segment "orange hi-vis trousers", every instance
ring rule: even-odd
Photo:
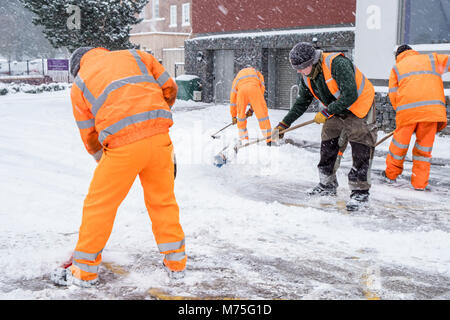
[[[258,120],[261,131],[267,142],[271,142],[271,126],[268,114],[268,109],[263,95],[259,86],[253,84],[249,84],[241,87],[238,91],[236,105],[237,103],[237,125],[239,132],[240,141],[244,141],[249,139],[248,135],[246,115],[246,108],[248,104],[250,104]]]
[[[424,189],[428,184],[431,161],[431,154],[437,130],[437,122],[421,122],[418,123],[398,128],[395,131],[389,148],[389,152],[386,159],[386,164],[387,166],[385,171],[387,178],[394,180],[402,173],[404,160],[408,150],[412,134],[415,132],[416,136],[416,141],[412,153],[413,165],[412,170],[411,183],[415,189]]]
[[[165,255],[163,261],[170,270],[180,271],[185,269],[186,262],[184,233],[179,221],[179,210],[174,193],[174,163],[172,159],[173,146],[168,133],[152,136],[127,145],[111,149],[105,147],[103,155],[96,169],[84,202],[82,221],[79,233],[79,237],[73,257],[72,274],[79,279],[87,281],[97,279],[98,270],[102,257],[102,252],[112,231],[115,216],[119,206],[125,198],[138,175],[144,192],[145,204],[151,220],[153,233],[160,252]]]

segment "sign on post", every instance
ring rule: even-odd
[[[65,59],[47,59],[47,70],[50,71],[68,71],[69,69],[69,60]]]

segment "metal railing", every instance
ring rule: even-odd
[[[296,96],[298,95],[299,87],[298,85],[293,85],[290,89],[290,93],[289,108],[292,109],[293,103],[293,94],[294,88],[297,92],[296,91]]]
[[[215,86],[214,95],[214,102],[216,106],[217,104],[217,94],[218,90],[217,89],[218,85],[220,85],[222,89],[222,97],[221,97],[223,100],[223,83],[222,81],[218,81]]]

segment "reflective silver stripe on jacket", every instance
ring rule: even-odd
[[[365,86],[366,78],[362,73],[362,81],[357,93],[358,94],[358,98],[360,97],[363,92]],[[356,81],[356,78],[355,79]]]
[[[160,87],[163,87],[166,82],[171,78],[169,74],[165,71],[156,79],[156,80]]]
[[[413,161],[420,161],[427,162],[431,163],[431,159],[433,158],[429,157],[431,158],[421,156],[417,156],[413,155],[412,158]]]
[[[236,103],[231,103],[230,106],[232,107],[235,106],[233,107],[237,106]]]
[[[392,87],[394,88],[389,88],[389,93],[393,93],[398,91],[398,87]]]
[[[175,250],[182,248],[185,244],[185,239],[182,240],[177,242],[168,243],[164,243],[158,244],[158,248],[161,253],[168,251]]]
[[[136,61],[139,67],[142,74],[148,74],[148,71],[146,66],[143,62],[137,51],[134,49],[128,51],[132,54]]]
[[[260,122],[262,122],[266,120],[270,120],[269,119],[268,115],[267,117],[264,117],[257,120]]]
[[[134,84],[144,82],[153,83],[157,84],[157,83],[153,76],[149,75],[140,75],[138,76],[133,76],[126,78],[117,80],[109,84],[95,102],[92,108],[92,114],[95,116],[106,101],[108,97],[112,92],[125,86],[129,84]]]
[[[449,72],[450,64],[450,55],[449,58],[448,58],[446,66],[445,65],[443,73]]]
[[[405,156],[398,156],[394,154],[390,151],[389,152],[389,153],[394,159],[399,160],[404,160]]]
[[[398,81],[400,81],[408,77],[416,75],[423,75],[427,74],[434,75],[441,77],[441,76],[442,75],[435,71],[413,71],[415,72],[410,72],[402,75],[398,77]]]
[[[430,100],[428,101],[423,101],[412,103],[407,104],[403,105],[397,107],[397,112],[402,111],[408,109],[425,106],[432,105],[440,105],[446,107],[445,103],[440,100]]]
[[[428,54],[431,64],[433,73],[434,72],[437,73],[436,70],[436,65],[434,57],[435,56],[431,53]]]
[[[409,145],[403,144],[400,143],[393,138],[392,141],[392,143],[396,146],[401,149],[408,149],[409,147]]]
[[[334,53],[336,54],[332,54],[328,56],[325,60],[325,62],[328,68],[331,72],[331,59],[341,54],[339,53]]]
[[[184,259],[186,255],[185,256],[185,252],[175,252],[177,253],[173,253],[167,254],[165,255],[165,259],[169,261],[180,261]]]
[[[396,65],[394,65],[393,70],[396,74],[397,78],[398,82],[399,80],[400,74]]]
[[[89,90],[80,76],[81,75],[77,75],[77,76],[74,80],[75,83],[79,88],[82,91],[83,95],[86,99],[93,106],[96,101],[96,100],[92,93]]]
[[[234,91],[237,86],[239,81],[246,78],[253,78],[253,77],[258,79],[259,80],[260,80],[258,76],[256,75],[245,75],[247,76],[243,76],[237,79],[235,83],[235,86],[233,87]]]
[[[88,119],[90,120],[78,121],[76,123],[79,129],[86,129],[95,127],[95,119]]]
[[[142,75],[128,77],[123,79],[116,80],[109,84],[103,91],[98,98],[95,98],[86,86],[84,82],[79,75],[75,79],[75,83],[82,91],[86,99],[91,103],[92,107],[91,113],[95,116],[106,101],[110,93],[129,84],[133,84],[145,82],[158,84],[161,87],[169,80],[170,76],[165,70],[156,81],[153,76],[149,74],[146,66],[139,55],[136,50],[129,50],[129,51],[135,59],[138,65]]]
[[[95,160],[99,161],[101,158],[103,154],[103,148],[101,149],[92,155]]]
[[[340,95],[340,90],[337,91],[337,92],[333,94],[336,99],[340,99],[339,98],[341,94]]]
[[[127,117],[106,128],[100,132],[98,137],[99,141],[103,144],[103,142],[108,136],[116,133],[126,127],[130,125],[135,124],[142,122],[159,118],[163,118],[172,120],[172,113],[166,110],[162,109],[157,109],[159,110],[154,110],[145,112]]]
[[[424,152],[431,152],[433,147],[424,147],[420,145],[416,142],[414,146],[414,148],[415,148]]]

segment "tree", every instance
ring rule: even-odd
[[[19,60],[37,58],[47,58],[54,57],[60,50],[53,48],[42,32],[42,28],[34,26],[31,21],[32,21],[34,14],[23,7],[19,0],[0,0],[0,24],[1,28],[0,37],[0,56],[12,60]]]
[[[129,41],[129,36],[132,26],[142,21],[138,16],[149,0],[21,0],[25,7],[37,15],[33,20],[33,24],[43,26],[43,31],[46,37],[55,48],[65,47],[72,52],[77,48],[82,46],[103,47],[110,50],[117,50],[137,47]]]

